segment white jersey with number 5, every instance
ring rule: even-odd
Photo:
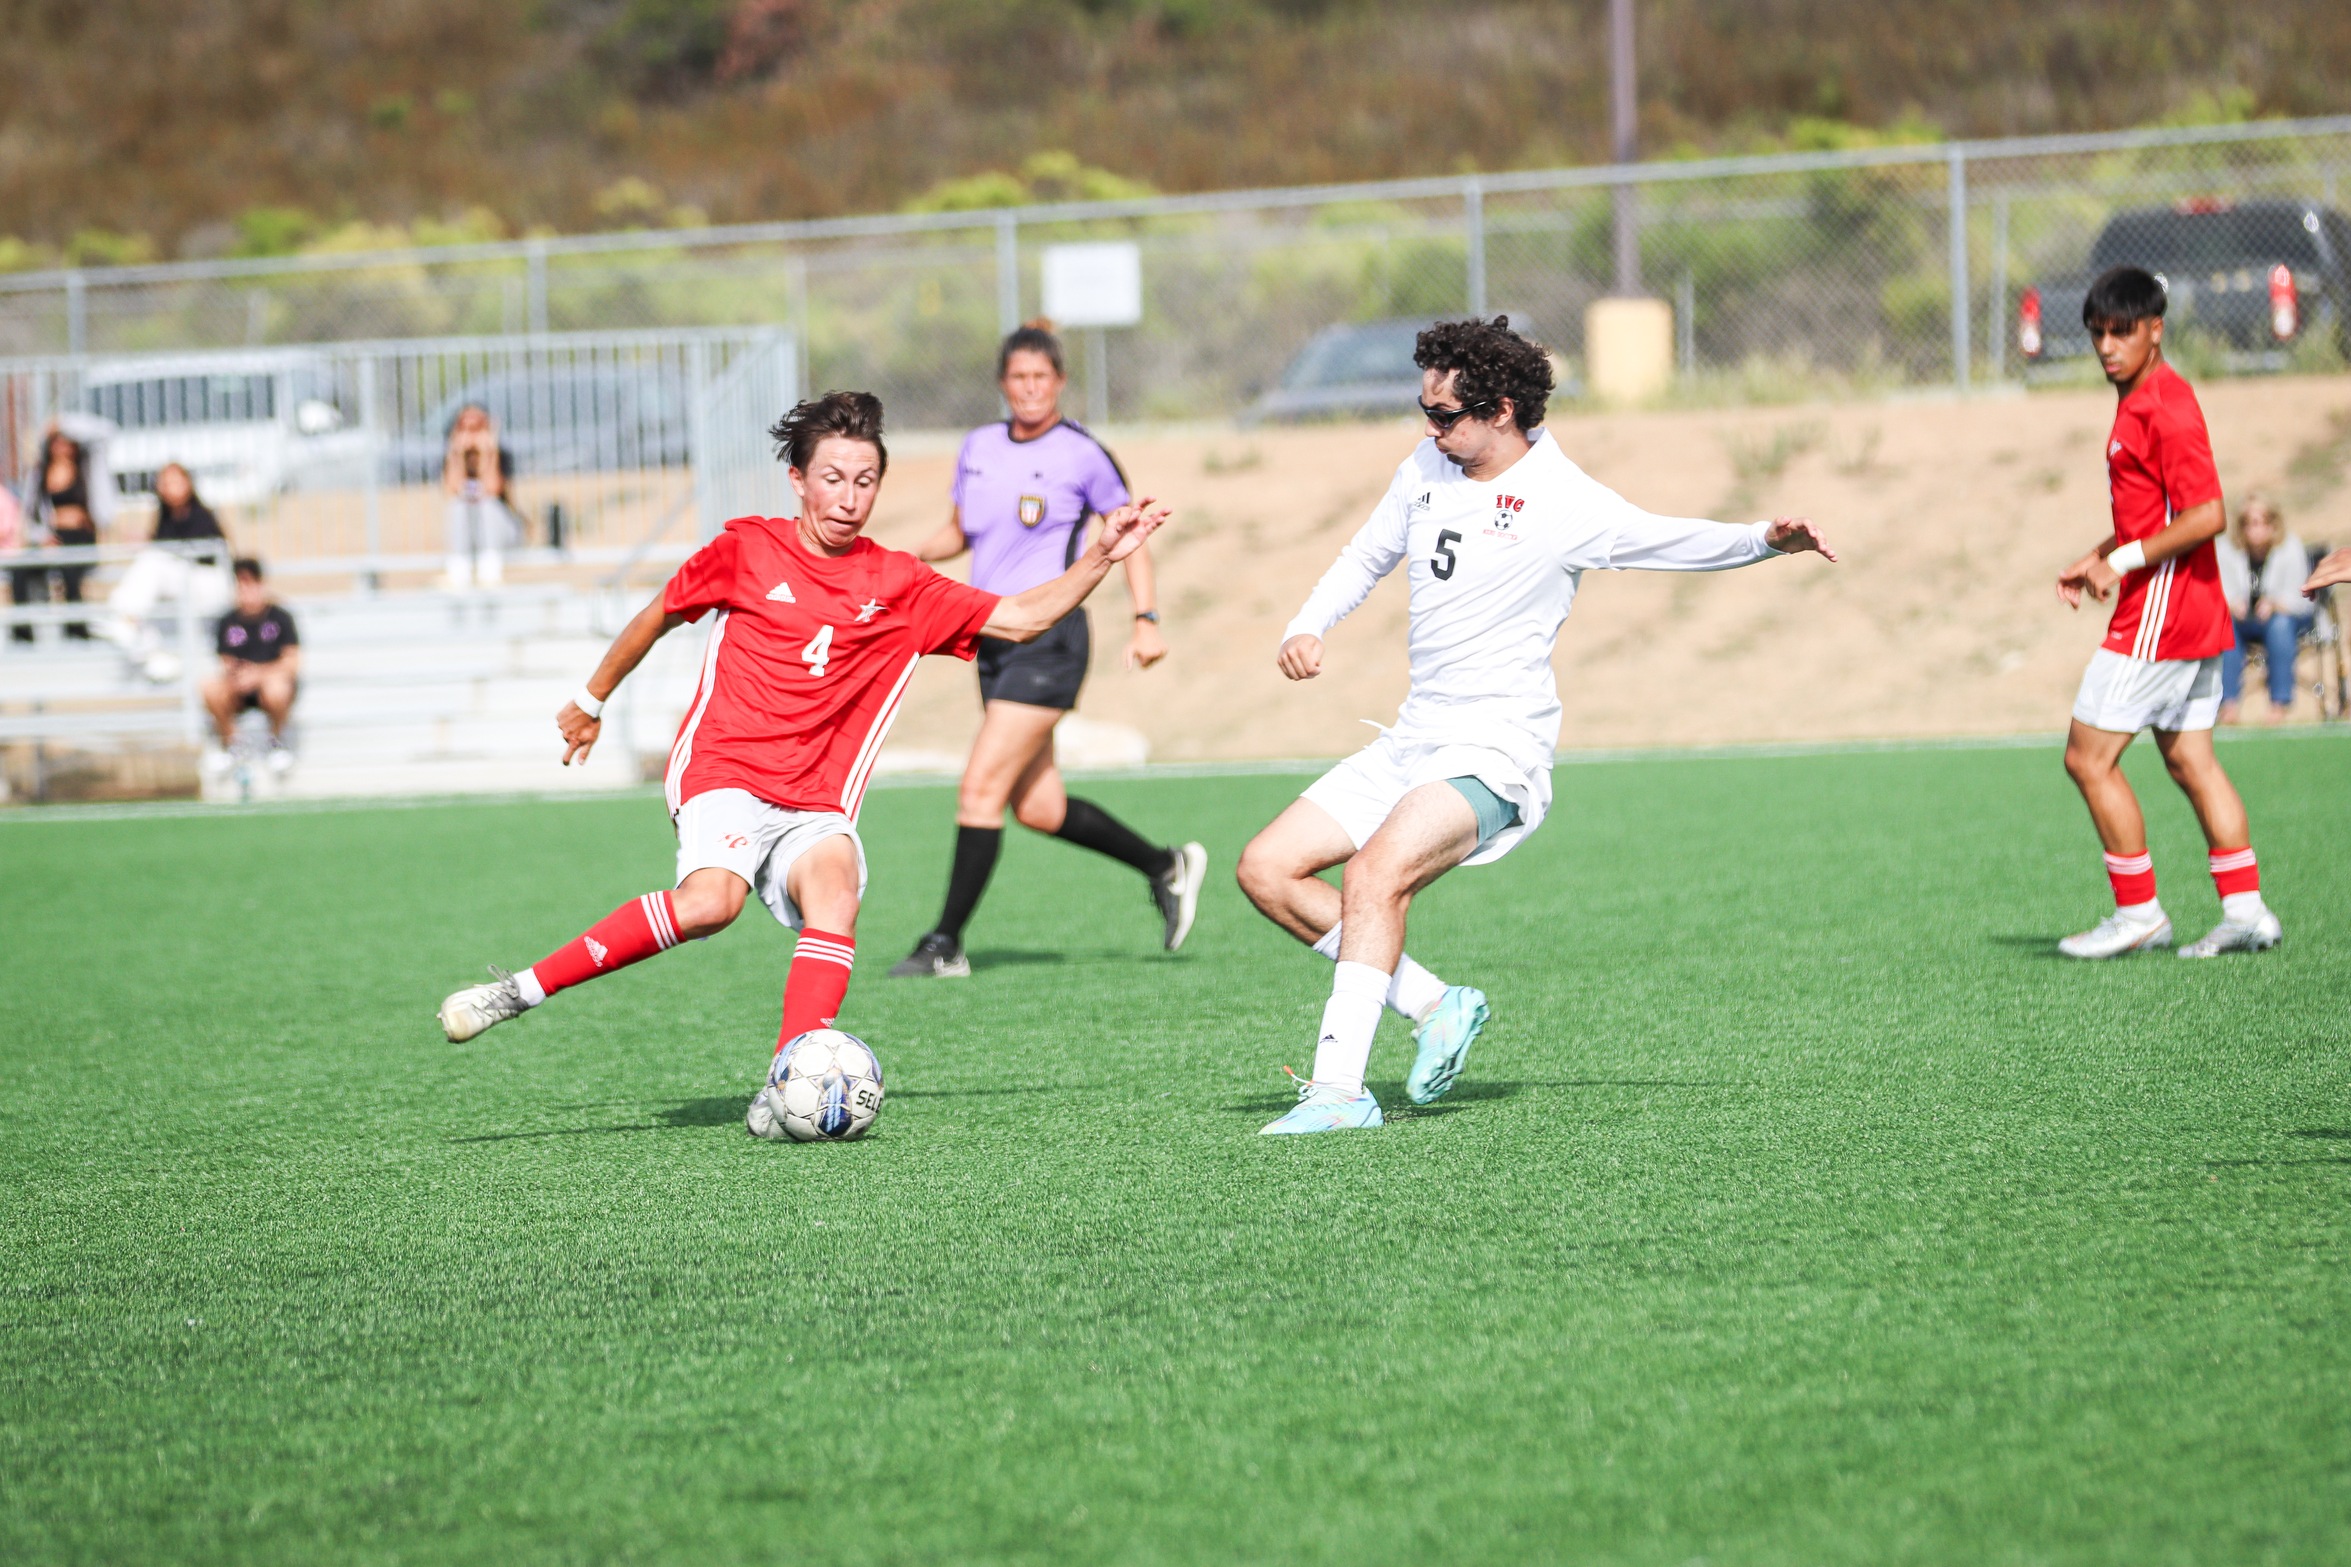
[[[1530,772],[1548,773],[1558,738],[1561,710],[1551,660],[1559,628],[1569,613],[1582,571],[1593,569],[1723,570],[1773,557],[1762,523],[1740,526],[1654,515],[1636,507],[1570,462],[1548,431],[1539,431],[1528,454],[1493,480],[1473,481],[1426,438],[1400,466],[1387,493],[1282,634],[1324,636],[1400,564],[1406,564],[1410,595],[1410,690],[1392,734],[1403,744],[1472,744],[1500,750]]]

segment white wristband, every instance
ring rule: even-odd
[[[584,685],[572,699],[574,704],[587,716],[592,719],[600,719],[604,706],[604,701],[593,696]]]
[[[2146,553],[2143,541],[2135,541],[2122,545],[2107,555],[2107,564],[2118,573],[2125,575],[2144,568],[2146,564]]]

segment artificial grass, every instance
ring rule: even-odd
[[[2351,1555],[2345,1199],[2351,1188],[2351,889],[2343,870],[2351,743],[2266,740],[2229,745],[2288,944],[2260,958],[2067,965],[2049,944],[2104,911],[2097,848],[2051,752],[1994,749],[1563,767],[1552,822],[1502,865],[1449,877],[1413,913],[1415,955],[1492,993],[1496,1019],[1452,1098],[1417,1112],[1396,1091],[1409,1045],[1391,1019],[1374,1062],[1386,1131],[1260,1140],[1307,1060],[1329,970],[1248,912],[1226,878],[1239,845],[1300,782],[1262,777],[1087,785],[1149,833],[1208,841],[1216,879],[1187,953],[1167,960],[1130,871],[1018,833],[971,934],[976,974],[961,984],[883,978],[936,907],[952,826],[945,790],[878,792],[865,815],[874,878],[846,1022],[877,1044],[891,1095],[873,1138],[832,1148],[756,1144],[739,1121],[768,1054],[788,940],[763,918],[579,991],[462,1049],[439,1040],[433,1005],[487,961],[527,963],[669,869],[656,800],[3,825],[6,1120],[0,1122],[0,1556],[11,1561],[916,1562],[2319,1563]],[[2186,807],[2139,756],[2165,898],[2189,937],[2217,913]]]

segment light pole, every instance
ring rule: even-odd
[[[1613,161],[1621,166],[1631,164],[1637,156],[1637,92],[1632,0],[1610,0]],[[1642,292],[1636,188],[1628,182],[1613,186],[1615,294],[1634,297]]]

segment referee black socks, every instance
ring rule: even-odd
[[[960,946],[963,929],[981,899],[1000,852],[1003,830],[998,827],[959,826],[947,897],[936,930],[952,938]]]
[[[1175,850],[1151,844],[1094,803],[1074,796],[1068,798],[1065,819],[1055,835],[1065,841],[1085,847],[1126,863],[1149,877],[1162,877],[1175,865]]]

